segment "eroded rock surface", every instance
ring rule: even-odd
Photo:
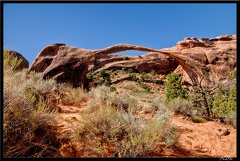
[[[119,44],[102,49],[96,50],[90,50],[76,47],[68,46],[64,44],[55,44],[45,47],[38,55],[29,69],[31,71],[42,72],[45,79],[50,78],[54,78],[60,83],[66,82],[71,84],[74,86],[82,86],[88,89],[88,81],[85,75],[90,71],[96,71],[102,69],[102,68],[107,69],[132,68],[138,72],[150,72],[153,70],[159,74],[167,74],[173,71],[181,75],[183,82],[191,84],[197,84],[202,79],[205,84],[213,83],[225,78],[228,73],[236,67],[236,35],[226,35],[213,38],[200,38],[199,40],[196,38],[186,38],[182,41],[178,42],[176,46],[160,50],[153,49],[145,47],[126,44]],[[124,56],[109,55],[115,53],[127,50],[135,50],[148,52],[150,53],[140,56],[128,56],[129,60],[124,60]]]

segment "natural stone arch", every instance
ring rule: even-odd
[[[177,63],[182,66],[182,67],[186,72],[192,81],[193,85],[195,85],[199,84],[197,77],[198,79],[198,77],[196,73],[192,68],[187,62],[186,60],[176,55],[177,54],[181,54],[181,52],[178,52],[170,50],[168,51],[164,50],[157,50],[145,47],[133,45],[127,44],[116,44],[118,45],[111,46],[107,48],[101,49],[103,50],[98,50],[88,55],[86,62],[90,62],[93,58],[98,56],[103,57],[108,55],[111,54],[128,50],[133,50],[149,52],[156,52],[167,56],[175,60],[176,60]]]
[[[63,45],[57,46],[54,44],[49,46],[48,46],[41,51],[38,55],[33,64],[29,69],[29,71],[43,72],[43,78],[46,79],[53,78],[59,83],[69,83],[76,87],[81,86],[87,89],[88,87],[89,81],[86,76],[87,72],[88,74],[89,64],[94,62],[95,58],[100,57],[106,57],[111,54],[128,50],[132,50],[148,52],[154,52],[162,54],[166,56],[175,60],[177,64],[181,65],[186,72],[189,76],[193,83],[193,85],[197,85],[198,83],[197,75],[194,71],[189,65],[184,58],[178,57],[179,52],[174,51],[158,50],[145,47],[127,44],[117,44],[103,49],[95,50],[91,50],[80,48]],[[52,60],[47,65],[42,68],[43,64],[42,62],[46,62],[47,58]],[[46,57],[45,49],[49,49]],[[50,50],[53,48],[54,50]]]

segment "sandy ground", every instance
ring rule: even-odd
[[[174,116],[172,120],[172,123],[178,126],[180,130],[179,139],[179,146],[187,152],[185,156],[194,157],[218,157],[216,158],[223,157],[237,157],[237,153],[236,149],[237,143],[237,136],[236,129],[229,125],[226,125],[222,123],[218,122],[214,122],[210,121],[205,123],[195,123],[183,116],[179,115],[178,116]]]
[[[225,157],[232,158],[237,156],[236,145],[237,147],[237,138],[236,129],[229,125],[224,125],[223,123],[210,121],[205,123],[194,123],[188,118],[184,116],[180,115],[174,115],[171,122],[179,127],[179,131],[178,135],[179,139],[176,148],[159,148],[153,156],[154,157],[168,157],[181,158],[198,157],[196,158],[214,157],[218,158]],[[82,108],[71,106],[67,106],[59,105],[63,109],[63,113],[60,113],[59,118],[59,125],[62,125],[62,129],[61,129],[63,133],[67,133],[73,129],[75,120],[79,120],[81,113],[80,111],[85,109],[83,104]],[[71,147],[71,144],[62,146],[62,155],[69,157],[77,156],[73,154],[76,149]],[[228,131],[224,135],[224,131]]]

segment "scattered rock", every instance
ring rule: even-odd
[[[218,129],[218,131],[217,135],[220,139],[221,137],[222,136],[226,136],[230,134],[230,133],[229,129]]]

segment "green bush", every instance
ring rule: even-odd
[[[167,103],[167,104],[175,98],[179,97],[182,98],[186,98],[186,92],[181,86],[181,77],[178,77],[180,76],[172,72],[171,73],[167,75],[167,82],[164,83],[164,84],[166,91],[166,98],[165,103]]]
[[[116,91],[116,87],[112,86],[110,86],[110,92],[115,92]]]
[[[214,96],[213,107],[212,105],[211,111],[210,111],[213,116],[223,118],[225,122],[234,125],[232,126],[236,126],[236,118],[237,102],[237,98],[236,75],[236,70],[234,70],[228,74],[227,83],[221,84],[220,85],[217,91]]]
[[[157,75],[156,74],[155,70],[151,70],[150,74],[153,76]]]
[[[107,70],[104,69],[100,70],[100,75],[101,77],[105,77],[106,75],[106,71]]]
[[[235,68],[234,70],[230,72],[227,76],[228,79],[231,79],[234,78],[232,79],[236,78],[237,74],[237,72]]]
[[[126,71],[129,73],[133,73],[133,69],[131,68],[130,68]]]
[[[236,111],[236,87],[232,88],[227,92],[225,91],[218,91],[215,97],[214,98],[213,106],[211,110],[213,116],[222,117],[226,117],[224,116],[228,115],[233,112]]]
[[[126,56],[127,57],[123,57],[123,60],[130,60],[130,58]]]
[[[147,73],[143,72],[142,72],[140,76],[142,79],[142,80],[146,80],[149,79],[149,75]]]
[[[90,72],[86,74],[87,78],[87,79],[92,80],[93,78],[92,72],[91,74]]]
[[[139,80],[138,79],[135,73],[130,73],[129,76],[129,80],[135,81]]]

